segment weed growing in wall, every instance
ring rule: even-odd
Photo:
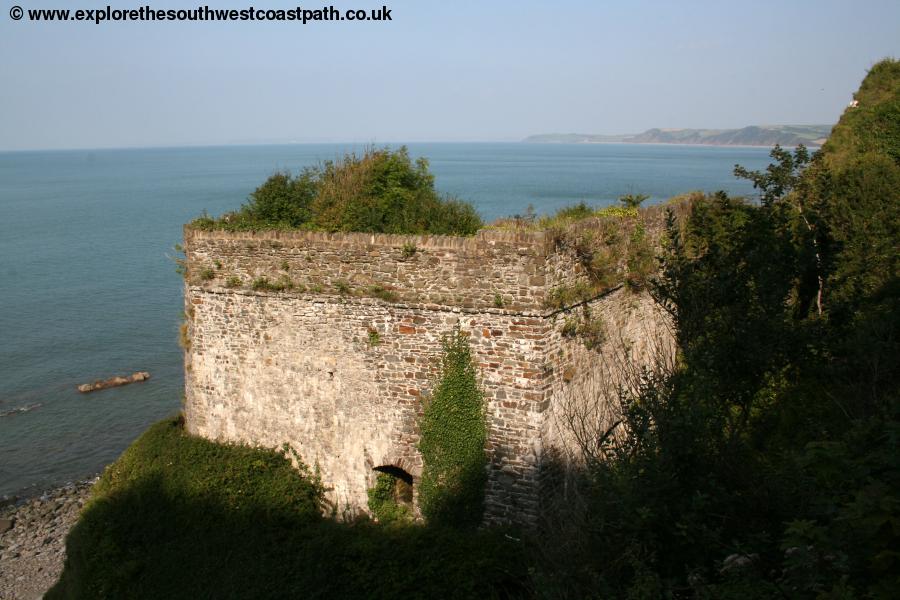
[[[184,246],[176,243],[173,248],[175,254],[170,258],[176,263],[176,272],[181,276],[186,279],[188,275],[188,269]]]
[[[351,294],[351,288],[348,282],[342,280],[338,280],[333,283],[333,286],[336,292],[341,295],[347,295]]]
[[[272,291],[277,292],[294,289],[294,284],[290,279],[284,276],[276,281],[271,281],[264,277],[260,277],[254,280],[251,286],[254,291]]]
[[[186,320],[180,324],[179,329],[179,344],[182,349],[189,352],[191,348],[191,341],[189,328],[189,324]]]
[[[403,245],[402,250],[402,257],[405,259],[409,259],[413,257],[417,253],[418,249],[415,243],[409,242]]]
[[[442,340],[443,350],[440,375],[431,397],[426,402],[420,424],[421,435],[419,446],[424,463],[419,490],[419,505],[426,520],[432,524],[459,527],[477,527],[482,521],[487,462],[484,448],[486,439],[486,417],[484,397],[478,383],[471,350],[466,336],[457,328]]]
[[[572,315],[566,317],[560,331],[563,336],[569,338],[579,338],[588,350],[598,349],[607,339],[605,322],[600,315],[594,315],[589,306],[584,306],[580,315]]]
[[[393,289],[378,285],[373,285],[368,288],[368,293],[372,296],[388,302],[396,302],[399,298],[397,294]]]

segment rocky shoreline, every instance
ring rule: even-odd
[[[65,559],[65,538],[77,519],[98,477],[87,480],[68,484],[0,508],[0,600],[29,600],[42,598],[44,594],[60,577]]]

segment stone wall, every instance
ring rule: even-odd
[[[542,233],[484,231],[472,238],[293,232],[235,233],[185,230],[186,277],[186,421],[190,431],[214,439],[274,446],[290,443],[310,466],[317,466],[339,512],[365,510],[367,489],[374,484],[376,467],[395,466],[418,478],[422,467],[418,448],[418,419],[437,372],[442,337],[458,326],[468,334],[487,400],[489,473],[486,496],[488,522],[533,522],[538,516],[538,472],[548,444],[560,442],[558,432],[547,424],[552,402],[581,387],[591,359],[576,342],[559,334],[563,313],[544,308],[549,288],[579,276],[572,258],[558,254]],[[253,283],[262,279],[282,283],[279,292]],[[593,303],[620,303],[625,294],[612,294]]]
[[[383,234],[298,232],[289,231],[241,232],[187,230],[194,283],[205,268],[211,270],[220,284],[233,276],[239,278],[245,287],[261,277],[274,281],[286,278],[308,290],[317,289],[327,293],[346,287],[354,294],[365,294],[375,285],[392,292],[403,302],[466,308],[504,307],[520,311],[541,311],[546,295],[546,259],[548,252],[544,232],[482,231],[472,238],[445,236],[408,236]]]

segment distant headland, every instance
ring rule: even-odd
[[[760,126],[749,126],[738,129],[667,129],[653,128],[638,134],[606,135],[598,134],[557,133],[533,135],[526,138],[522,142],[532,143],[644,143],[761,146],[773,146],[777,144],[784,146],[794,146],[802,144],[808,146],[821,146],[832,129],[832,125],[764,125]]]

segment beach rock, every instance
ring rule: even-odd
[[[13,520],[9,519],[0,519],[0,534],[6,533],[8,531],[12,529],[14,524]]]
[[[114,387],[125,385],[136,382],[145,381],[151,377],[148,372],[136,372],[127,377],[117,376],[103,380],[97,380],[92,383],[84,384],[77,386],[78,391],[84,393]]]
[[[12,505],[0,507],[0,599],[25,599],[40,598],[57,580],[62,570],[65,559],[65,538],[77,518],[96,478],[89,481],[66,485]],[[12,527],[4,529],[4,523],[9,523]]]

